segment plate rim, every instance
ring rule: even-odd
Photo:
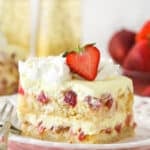
[[[118,143],[102,144],[83,144],[73,143],[57,142],[46,141],[38,139],[30,138],[32,137],[19,136],[12,134],[11,135],[9,138],[10,141],[13,141],[17,143],[17,142],[25,144],[40,146],[44,146],[45,148],[48,147],[63,148],[61,147],[66,148],[80,148],[85,149],[90,148],[91,150],[94,149],[112,149],[129,148],[133,148],[145,146],[149,146],[150,148],[150,138],[148,139],[142,140],[138,142],[133,142],[133,141],[126,143],[127,142],[122,143]]]

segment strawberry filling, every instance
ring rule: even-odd
[[[119,124],[115,126],[115,129],[117,133],[120,133],[121,132],[122,124]]]
[[[21,86],[20,84],[18,88],[18,93],[22,95],[24,95],[24,90]]]
[[[128,114],[125,121],[126,126],[130,126],[131,120],[132,122],[132,115],[130,114]]]
[[[48,103],[49,99],[48,98],[43,91],[38,95],[38,96],[37,100],[43,104],[44,104]]]
[[[112,109],[111,108],[113,104],[113,100],[112,99],[108,99],[105,104],[106,107],[108,107],[108,109]]]
[[[99,99],[94,97],[88,96],[86,97],[85,98],[85,102],[86,100],[90,108],[95,110],[100,108],[102,104],[101,103]]]
[[[43,121],[39,122],[38,126],[37,126],[39,134],[42,134],[45,130],[46,129],[43,125],[42,127],[42,122]]]
[[[84,101],[88,103],[89,107],[94,110],[96,110],[104,106],[104,107],[108,107],[106,108],[111,109],[113,104],[113,99],[111,95],[106,93],[104,94],[103,94],[99,97],[101,98],[98,98],[90,96],[86,96],[84,99]],[[116,109],[118,108],[116,107],[115,107]]]
[[[68,104],[73,107],[75,107],[77,103],[77,95],[74,91],[70,90],[66,92],[65,93],[64,98],[64,102]]]
[[[106,130],[105,128],[105,133],[107,134],[111,134],[112,130],[111,128],[107,128]]]
[[[84,133],[85,132],[80,132],[79,136],[78,137],[79,141],[81,141],[85,140],[86,136]]]

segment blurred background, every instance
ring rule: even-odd
[[[98,45],[102,52],[105,53],[107,52],[108,42],[109,41],[112,34],[121,29],[124,28],[130,29],[134,31],[138,31],[141,26],[142,26],[144,22],[150,19],[150,15],[149,11],[150,7],[150,1],[148,0],[121,0],[123,1],[117,0],[82,0],[82,15],[83,13],[82,18],[83,24],[82,28],[83,32],[83,40],[84,42],[95,41]]]
[[[41,56],[56,55],[68,50],[72,50],[80,44],[91,43],[95,42],[101,51],[103,57],[110,57],[115,63],[120,64],[123,68],[123,63],[124,55],[128,53],[124,52],[125,51],[129,51],[129,48],[126,50],[126,46],[129,44],[131,48],[135,42],[135,35],[140,31],[143,24],[149,20],[150,16],[149,10],[150,8],[150,0],[122,0],[124,1],[116,0],[0,0],[0,55],[1,55],[0,59],[3,63],[2,70],[9,65],[10,68],[14,68],[14,72],[10,73],[10,69],[6,69],[5,73],[11,74],[10,79],[14,74],[14,78],[6,82],[5,77],[0,77],[0,92],[7,94],[12,93],[12,91],[7,89],[12,89],[12,87],[16,87],[14,90],[15,92],[17,88],[18,82],[18,73],[15,73],[17,69],[18,60],[23,60],[31,56]],[[131,76],[136,76],[138,71],[138,76],[146,79],[145,83],[150,83],[150,70],[136,68],[136,69],[130,66],[126,69],[137,72],[131,72]],[[121,31],[121,38],[117,38],[117,45],[114,41],[110,44],[111,38],[119,31]],[[148,95],[150,95],[150,86],[148,90]],[[130,33],[132,33],[132,40],[130,37]],[[125,36],[129,34],[129,39]],[[112,51],[111,47],[115,47]],[[119,60],[115,58],[119,56]],[[126,39],[124,41],[124,34]],[[144,77],[142,76],[144,71]],[[135,62],[140,62],[136,60]],[[143,82],[143,80],[139,82]]]
[[[115,31],[124,28],[128,28],[136,31],[140,28],[144,21],[149,19],[150,16],[149,11],[149,7],[150,3],[149,0],[134,0],[128,1],[112,0],[114,1],[106,0],[43,0],[0,0],[0,30],[7,39],[9,44],[15,45],[24,50],[29,51],[30,47],[35,44],[36,48],[36,54],[41,55],[56,54],[64,50],[69,49],[78,45],[78,43],[96,42],[100,49],[105,53],[107,50],[107,44],[110,37]]]

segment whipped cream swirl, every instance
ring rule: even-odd
[[[103,80],[112,78],[121,74],[120,67],[118,64],[114,64],[112,60],[108,59],[106,62],[105,58],[103,61],[102,59],[99,65],[98,72],[98,73],[95,80]]]
[[[49,86],[54,83],[55,84],[59,83],[63,81],[66,81],[71,79],[71,76],[69,68],[66,64],[65,62],[65,58],[64,58],[60,56],[48,56],[50,57],[42,58],[30,58],[25,61],[26,62],[20,61],[19,60],[19,65],[20,81],[22,86],[28,88],[34,87],[33,86],[33,85],[37,87],[44,87]]]
[[[70,72],[70,70],[67,64],[66,63],[65,58],[64,58],[60,56],[48,56],[50,57],[38,58],[31,58],[27,59],[25,62],[20,61],[19,64],[20,81],[23,86],[28,87],[33,87],[30,85],[36,84],[36,86],[44,86],[44,87],[49,84],[56,83],[61,83],[61,82],[70,80],[73,78],[74,74]],[[119,67],[119,65],[112,64],[114,63],[110,61],[106,61],[102,60],[99,65],[98,73],[96,79],[94,80],[103,80],[111,78],[120,74]],[[76,79],[83,80],[85,80],[77,76],[75,76]]]

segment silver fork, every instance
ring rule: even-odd
[[[1,110],[0,111],[0,127],[1,125],[0,134],[0,150],[4,150],[7,149],[8,137],[11,126],[11,119],[12,113],[14,108],[13,105],[8,102],[6,102],[3,106]]]

